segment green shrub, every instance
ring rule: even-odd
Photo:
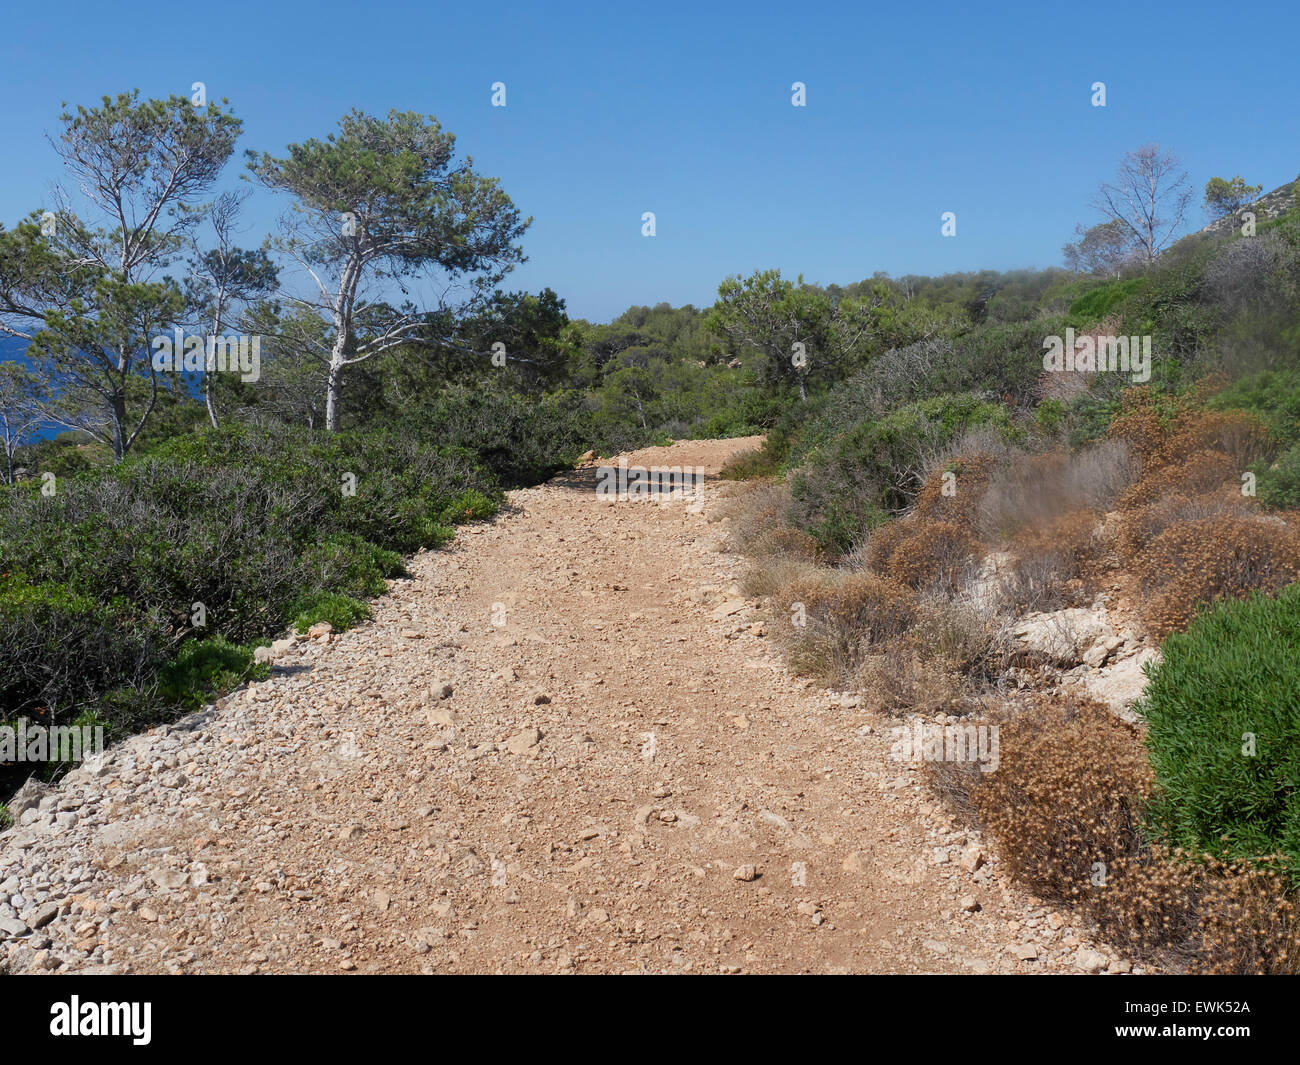
[[[771,477],[778,473],[774,453],[762,447],[740,452],[728,458],[721,468],[719,476],[723,479],[732,480],[744,480],[760,477]]]
[[[500,483],[509,488],[534,484],[561,470],[569,468],[590,445],[592,434],[589,415],[576,393],[537,397],[490,389],[459,387],[445,391],[434,406],[410,413],[395,423],[394,429],[400,438],[465,449],[490,469]]]
[[[496,501],[476,489],[468,489],[458,494],[446,504],[440,514],[440,519],[446,526],[491,517],[498,510]]]
[[[32,583],[17,574],[0,578],[0,721],[38,712],[43,724],[65,724],[104,691],[127,685],[145,688],[170,653],[168,633],[157,613],[134,608],[119,596],[101,603],[54,582]]]
[[[335,631],[344,631],[371,617],[371,611],[368,603],[347,596],[330,593],[320,593],[303,599],[293,622],[299,633],[305,633],[312,625],[322,621],[330,624]]]
[[[1258,500],[1265,506],[1282,509],[1300,509],[1300,443],[1281,453],[1273,464],[1263,462],[1255,464],[1252,469],[1257,475],[1256,491]]]
[[[1213,410],[1244,410],[1258,415],[1268,427],[1270,435],[1281,447],[1290,447],[1300,442],[1300,369],[1262,371],[1241,378],[1208,399],[1206,405]]]
[[[492,516],[502,496],[498,477],[526,484],[572,464],[586,443],[572,402],[458,390],[435,409],[410,413],[401,423],[328,434],[273,422],[198,429],[156,443],[116,466],[99,465],[59,479],[53,496],[43,496],[37,479],[0,491],[0,610],[0,720],[38,710],[61,722],[88,711],[117,733],[187,708],[255,674],[247,645],[295,620],[303,628],[324,619],[342,631],[370,613],[363,599],[386,591],[386,579],[402,574],[401,554],[444,544],[459,523]]]
[[[1179,243],[1164,253],[1148,275],[1146,283],[1115,308],[1121,320],[1120,333],[1127,335],[1152,335],[1154,351],[1179,360],[1190,360],[1203,348],[1223,321],[1224,316],[1204,292],[1204,278],[1207,265],[1220,245],[1213,241],[1193,241]]]
[[[1051,438],[1061,431],[1067,420],[1067,409],[1065,404],[1058,400],[1052,399],[1046,399],[1034,411],[1033,422],[1036,430]]]
[[[1143,278],[1132,278],[1102,283],[1077,299],[1070,305],[1067,317],[1067,324],[1076,328],[1083,328],[1095,325],[1110,315],[1129,297],[1142,290],[1147,280]]]
[[[712,413],[691,428],[690,435],[691,439],[717,439],[757,435],[767,432],[778,420],[785,405],[780,396],[755,388],[743,388],[725,394],[726,406]]]
[[[298,560],[297,567],[305,587],[315,591],[330,589],[356,597],[372,597],[384,594],[387,589],[386,579],[402,576],[405,572],[401,554],[381,548],[353,534],[340,533],[326,538],[304,549]]]
[[[160,693],[168,702],[195,709],[247,681],[262,679],[269,675],[269,666],[254,662],[252,648],[233,644],[218,635],[200,640],[190,640],[181,646],[175,658],[162,669]]]
[[[1145,695],[1137,707],[1149,725],[1146,741],[1158,782],[1151,806],[1152,821],[1172,845],[1223,857],[1251,859],[1277,854],[1300,859],[1300,584],[1292,584],[1272,600],[1259,594],[1240,602],[1220,604],[1198,616],[1186,633],[1171,635],[1163,644],[1163,661],[1153,670]]]

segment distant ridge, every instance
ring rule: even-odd
[[[1257,224],[1279,216],[1297,205],[1296,186],[1300,179],[1295,182],[1290,182],[1268,193],[1243,207],[1237,212],[1227,215],[1207,225],[1199,233],[1224,234],[1238,226],[1237,216],[1243,212],[1249,211],[1255,214]]]

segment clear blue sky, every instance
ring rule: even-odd
[[[1076,221],[1094,221],[1086,202],[1125,151],[1154,140],[1178,153],[1198,190],[1213,175],[1240,174],[1270,190],[1300,172],[1300,17],[1293,2],[1232,7],[1198,3],[980,4],[843,2],[590,4],[325,2],[127,3],[20,3],[6,5],[0,42],[1,219],[7,226],[48,201],[48,184],[60,174],[45,135],[56,131],[61,100],[84,104],[133,87],[160,97],[205,81],[210,97],[227,97],[246,125],[240,147],[279,152],[290,142],[327,134],[346,110],[411,109],[436,115],[483,172],[496,176],[534,225],[524,240],[530,261],[514,273],[508,287],[558,290],[572,315],[606,321],[633,303],[710,304],[722,276],[771,266],[818,281],[847,283],[870,275],[1055,265]],[[251,244],[269,228],[279,208],[263,193],[249,212]],[[943,211],[957,212],[957,237],[939,236]],[[641,237],[641,212],[656,212],[658,236]],[[1090,106],[1092,82],[1106,82],[1108,107]],[[793,81],[807,83],[807,108],[790,106]],[[494,81],[507,84],[507,107],[489,106]]]

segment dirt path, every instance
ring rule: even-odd
[[[725,486],[710,486],[702,514],[681,503],[597,501],[589,468],[513,493],[498,520],[464,528],[451,548],[418,556],[367,625],[280,655],[274,676],[179,727],[140,736],[75,774],[0,839],[0,907],[17,894],[7,948],[13,969],[109,968],[122,971],[595,972],[927,972],[1076,971],[1101,964],[1051,912],[1004,884],[995,862],[978,868],[965,831],[953,829],[921,788],[919,773],[888,758],[890,725],[791,676],[733,584],[743,563],[717,549],[726,529],[708,518]],[[717,467],[746,441],[686,442],[629,456],[631,463]]]

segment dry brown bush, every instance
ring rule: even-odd
[[[1200,901],[1200,943],[1194,971],[1214,975],[1294,975],[1300,972],[1300,922],[1297,918],[1296,896],[1281,873],[1264,865],[1237,862],[1230,865],[1216,863]]]
[[[720,469],[719,476],[724,480],[745,480],[772,477],[778,473],[775,453],[762,446],[755,448],[742,450],[727,458]]]
[[[1111,438],[1125,440],[1142,461],[1144,470],[1149,471],[1173,463],[1181,464],[1189,454],[1205,451],[1218,451],[1228,456],[1235,470],[1242,471],[1256,459],[1269,453],[1272,447],[1266,425],[1254,415],[1241,411],[1209,411],[1201,405],[1206,397],[1221,387],[1222,381],[1208,380],[1179,398],[1163,397],[1142,388],[1126,389],[1121,398],[1121,409],[1112,421],[1109,431]]]
[[[811,674],[835,683],[853,677],[865,657],[905,635],[917,614],[915,593],[897,582],[866,573],[828,571],[786,585],[779,596],[787,608],[802,602],[806,620],[804,627],[783,624],[776,629],[779,638],[788,648],[792,666],[798,671]]]
[[[871,531],[865,544],[855,549],[851,556],[854,563],[880,575],[887,572],[889,561],[900,542],[908,536],[908,530],[902,521],[893,521],[877,527]]]
[[[1088,700],[1045,698],[1000,729],[1000,764],[974,791],[973,799],[980,821],[997,839],[1009,872],[1046,898],[1077,899],[1087,895],[1096,862],[1109,867],[1118,860],[1138,854],[1142,841],[1139,828],[1144,804],[1152,782],[1152,771],[1135,730],[1113,716],[1106,707]]]
[[[1096,580],[1106,565],[1108,538],[1095,513],[1087,509],[1065,513],[1041,524],[1023,527],[1010,543],[1011,562],[1003,578],[1001,589],[1004,609],[1022,613],[1055,609],[1089,600]]]
[[[1225,599],[1239,599],[1256,590],[1271,596],[1300,576],[1300,533],[1274,520],[1225,515],[1174,524],[1159,534],[1137,558],[1140,586],[1149,594],[1144,618],[1151,631],[1161,637],[1186,628],[1201,606]]]
[[[958,454],[935,464],[921,485],[911,513],[914,520],[925,522],[956,522],[973,528],[985,492],[998,462],[992,454],[978,453]],[[945,485],[951,485],[951,494],[945,495]],[[946,477],[950,472],[954,478]]]
[[[977,518],[982,535],[989,539],[1003,539],[1024,529],[1048,525],[1059,517],[1087,509],[1105,512],[1138,474],[1139,463],[1123,440],[1107,440],[1079,452],[1056,451],[1021,456],[1011,461],[991,479]]]
[[[1172,495],[1192,496],[1205,494],[1231,486],[1233,491],[1239,489],[1242,470],[1227,453],[1215,450],[1202,450],[1187,455],[1182,460],[1155,467],[1125,491],[1119,501],[1119,509],[1124,510],[1135,508]]]
[[[1093,570],[1104,547],[1096,514],[1090,510],[1076,510],[1061,515],[1042,524],[1022,529],[1012,542],[1012,551],[1020,564],[1044,556],[1052,559],[1065,580],[1082,579]]]
[[[771,598],[777,607],[784,609],[784,591],[793,584],[814,581],[826,575],[829,571],[814,562],[798,557],[773,555],[753,560],[740,581],[744,595],[756,598]]]
[[[1123,441],[1146,468],[1163,463],[1168,431],[1152,398],[1145,390],[1129,389],[1122,396],[1120,412],[1113,418],[1108,430],[1109,438]]]
[[[1003,574],[999,586],[999,605],[1003,610],[1019,614],[1055,610],[1068,605],[1071,600],[1067,590],[1068,570],[1062,558],[1051,553],[1013,560]]]
[[[821,553],[817,541],[805,531],[788,526],[780,526],[767,529],[750,540],[746,552],[756,558],[780,557],[816,561]]]
[[[1168,449],[1171,457],[1202,452],[1217,452],[1227,455],[1234,479],[1254,461],[1270,452],[1271,444],[1267,427],[1258,417],[1242,411],[1214,411],[1202,410],[1187,419],[1172,436]]]
[[[731,496],[723,501],[717,512],[720,518],[730,522],[730,530],[727,542],[728,549],[741,553],[749,553],[753,544],[766,534],[784,526],[791,500],[789,489],[784,485],[761,479],[741,482]]]
[[[1193,856],[1155,846],[1142,854],[1116,862],[1108,872],[1105,884],[1093,891],[1087,906],[1102,935],[1130,955],[1203,974],[1224,975],[1295,974],[1300,971],[1300,931],[1293,890],[1279,870],[1270,867],[1277,859],[1227,863],[1210,856]]]
[[[1026,526],[1049,518],[1060,510],[1056,500],[1060,493],[1068,458],[1067,453],[1055,451],[1017,456],[992,478],[981,504],[977,520],[981,533],[990,540],[1000,540]]]
[[[951,522],[924,522],[908,521],[905,527],[905,534],[899,541],[884,568],[885,575],[911,588],[924,589],[937,588],[952,594],[965,583],[975,559],[978,546],[967,526]]]
[[[995,613],[982,603],[969,599],[953,599],[946,596],[930,595],[919,602],[914,632],[915,639],[932,656],[946,660],[957,672],[974,677],[987,672],[991,662],[1000,658],[1002,651],[1000,644],[1010,626],[1007,619]]]
[[[944,657],[925,653],[911,640],[901,642],[886,653],[865,656],[853,677],[854,686],[861,694],[867,708],[877,712],[897,714],[912,711],[932,713],[951,709],[963,699],[965,687],[962,677]]]
[[[1179,523],[1223,516],[1245,517],[1255,513],[1254,506],[1238,493],[1220,491],[1192,497],[1179,493],[1175,493],[1142,506],[1122,512],[1115,523],[1115,546],[1119,558],[1124,565],[1131,565],[1153,540],[1168,528]]]

